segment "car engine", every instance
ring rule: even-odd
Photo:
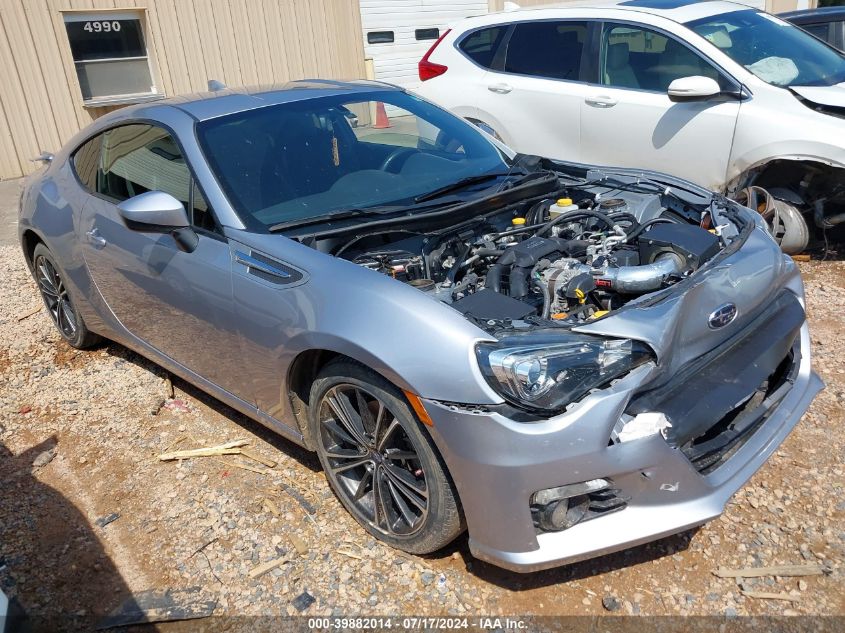
[[[720,252],[735,229],[732,225],[717,226],[706,207],[695,209],[664,194],[625,192],[607,199],[588,191],[568,192],[574,199],[545,199],[485,216],[476,222],[419,233],[406,230],[388,231],[343,245],[335,254],[404,282],[455,308],[483,326],[494,326],[505,321],[540,319],[568,325],[602,317],[636,298],[670,286],[696,271]]]

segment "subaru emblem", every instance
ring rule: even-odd
[[[738,312],[734,303],[726,303],[710,313],[708,320],[708,324],[711,329],[720,329],[730,324],[736,317]]]

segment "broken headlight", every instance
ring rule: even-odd
[[[559,410],[582,397],[591,390],[600,387],[653,358],[650,349],[642,343],[628,339],[615,339],[576,334],[562,335],[558,332],[550,335],[536,333],[506,337],[495,343],[481,343],[475,348],[482,372],[490,385],[507,400],[521,407],[548,412]]]

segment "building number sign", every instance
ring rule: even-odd
[[[87,21],[84,25],[83,30],[90,33],[98,33],[119,32],[121,29],[121,25],[119,21]]]

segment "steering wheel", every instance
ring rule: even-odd
[[[403,147],[399,147],[389,153],[382,162],[379,169],[386,172],[397,173],[407,159],[412,154],[418,151],[413,148]]]

